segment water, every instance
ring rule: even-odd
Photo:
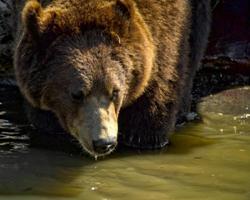
[[[29,147],[30,142],[27,133],[30,129],[22,113],[21,100],[17,91],[13,89],[0,89],[0,199],[36,200],[45,199],[77,199],[100,200],[140,200],[148,199],[181,200],[185,199],[200,200],[250,200],[250,92],[250,88],[245,87],[222,92],[205,98],[199,104],[198,109],[203,117],[202,121],[191,122],[182,127],[179,127],[172,139],[172,144],[166,150],[142,152],[130,149],[121,149],[105,159],[95,161],[86,157],[65,152],[34,148]]]

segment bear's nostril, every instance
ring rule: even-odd
[[[100,153],[101,154],[106,153],[113,150],[115,148],[116,144],[116,142],[112,142],[105,140],[96,140],[98,141],[93,141],[93,148],[96,153]]]

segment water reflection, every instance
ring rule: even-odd
[[[250,155],[250,134],[249,99],[250,95],[246,88],[225,91],[206,98],[198,105],[198,111],[203,115],[203,120],[189,123],[178,129],[172,139],[172,144],[166,149],[159,151],[145,151],[141,152],[133,149],[120,148],[108,158],[95,161],[87,157],[69,153],[35,148],[30,148],[30,139],[27,134],[31,130],[23,116],[20,97],[17,91],[13,90],[4,91],[5,96],[0,92],[0,138],[0,199],[53,199],[57,197],[61,199],[104,199],[108,200],[117,199],[121,200],[134,199],[162,199],[171,200],[194,199],[246,200],[250,199]],[[232,98],[232,94],[237,94],[237,98]],[[10,96],[13,101],[6,101]]]
[[[0,93],[0,156],[6,154],[10,154],[14,152],[24,152],[28,150],[28,141],[29,139],[26,132],[25,131],[28,126],[25,120],[23,118],[19,116],[19,112],[22,113],[21,104],[21,98],[18,91],[12,87],[8,87],[6,88],[1,88]]]

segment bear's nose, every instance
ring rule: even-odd
[[[116,141],[112,141],[108,140],[100,139],[101,140],[93,141],[93,148],[95,152],[100,154],[104,154],[113,150],[114,150],[114,149],[116,146]]]

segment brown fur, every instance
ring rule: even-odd
[[[113,88],[118,88],[119,94],[116,101],[110,101],[115,104],[116,113],[119,117],[119,129],[121,140],[128,145],[140,148],[158,148],[167,144],[169,135],[173,129],[178,112],[185,111],[188,103],[182,103],[190,89],[195,72],[198,66],[204,50],[209,30],[209,0],[203,0],[80,0],[55,0],[43,8],[36,0],[29,0],[22,11],[22,36],[19,41],[16,49],[15,60],[16,75],[21,90],[32,106],[49,110],[56,114],[65,130],[70,132],[69,124],[72,119],[78,118],[76,114],[79,109],[79,105],[72,102],[67,92],[82,89],[87,100],[89,96],[104,94],[108,97],[112,95]]]

